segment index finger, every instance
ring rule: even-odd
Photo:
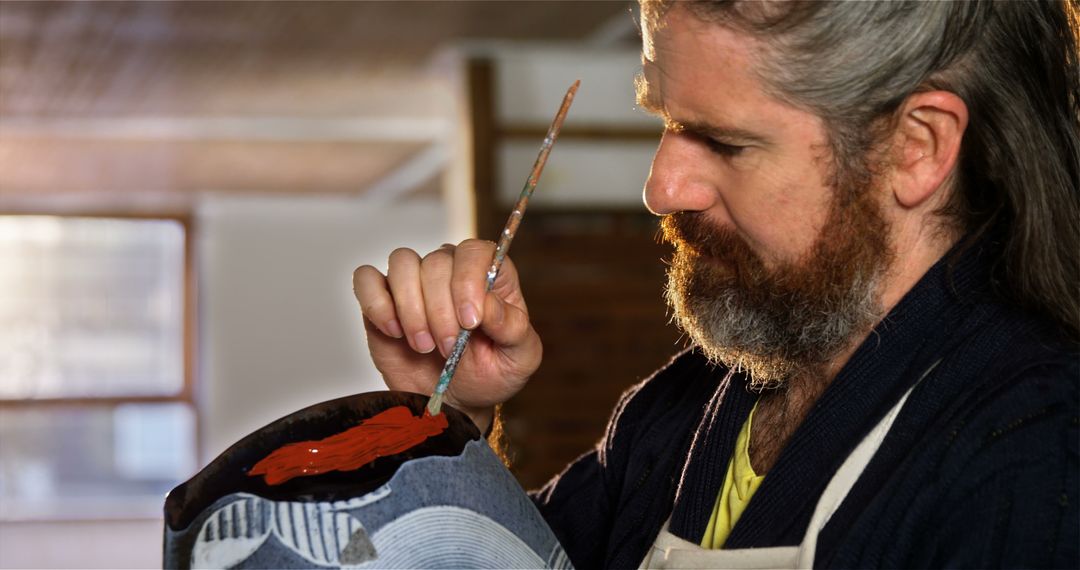
[[[455,249],[453,270],[451,280],[451,291],[460,326],[472,330],[480,323],[483,317],[484,298],[486,291],[487,272],[491,265],[496,246],[492,242],[472,239],[464,241]]]

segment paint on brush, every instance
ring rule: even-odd
[[[449,426],[445,413],[433,416],[426,412],[420,417],[413,416],[411,410],[405,406],[395,406],[377,414],[350,429],[323,439],[290,443],[279,448],[257,463],[249,472],[249,476],[262,476],[268,485],[279,485],[297,477],[308,476],[334,471],[351,471],[367,465],[378,457],[394,455],[412,448],[431,437],[441,434]]]

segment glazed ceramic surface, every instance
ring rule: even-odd
[[[283,447],[300,442],[314,443],[337,435],[390,408],[404,405],[419,419],[427,400],[425,396],[400,392],[374,392],[317,404],[272,423],[238,442],[189,481],[177,487],[166,499],[165,568],[542,568],[570,568],[565,553],[525,493],[464,414],[444,406],[448,428],[405,451],[347,471],[328,471],[298,477],[273,485],[250,473],[257,463]]]

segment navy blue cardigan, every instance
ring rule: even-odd
[[[831,476],[859,441],[934,361],[942,361],[915,389],[874,459],[820,534],[815,567],[889,567],[1079,567],[1078,446],[1080,355],[1047,323],[995,298],[989,291],[990,272],[976,246],[951,263],[937,263],[874,330],[826,390],[791,439],[729,536],[725,549],[799,544],[817,501]],[[623,396],[597,449],[580,457],[533,497],[577,568],[636,568],[668,516],[672,533],[696,543],[703,535],[739,431],[757,396],[746,389],[745,378],[709,364],[697,350],[689,350]]]

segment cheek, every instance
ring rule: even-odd
[[[748,176],[732,185],[740,191],[726,193],[725,200],[732,219],[739,232],[767,262],[777,263],[794,261],[809,251],[819,235],[828,214],[831,190],[822,185],[816,173],[809,173],[796,169],[785,170],[778,167],[770,171],[759,171],[756,176]]]
[[[828,218],[829,212],[829,202],[827,198],[830,194],[829,190],[821,187],[813,189],[810,194],[800,196],[797,200],[793,199],[782,208],[777,208],[786,219],[780,224],[789,229],[779,237],[786,243],[785,253],[788,260],[793,261],[807,254],[818,239]]]

